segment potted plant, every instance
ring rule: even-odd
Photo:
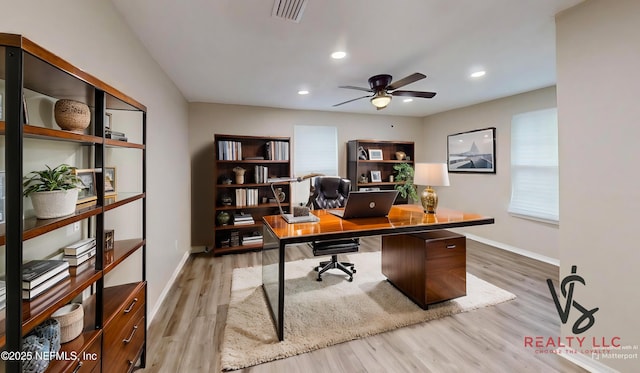
[[[62,164],[52,169],[47,165],[47,170],[33,171],[26,175],[23,180],[23,196],[31,198],[36,217],[40,219],[49,219],[69,215],[75,212],[78,194],[78,186],[83,184],[81,180],[75,175],[73,168],[66,164]]]
[[[393,168],[397,171],[397,175],[394,177],[394,181],[397,182],[394,189],[398,190],[402,198],[410,198],[414,201],[419,201],[415,185],[413,184],[414,176],[414,170],[412,166],[407,163],[394,164]]]

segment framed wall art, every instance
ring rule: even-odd
[[[448,136],[447,151],[447,157],[448,171],[460,173],[496,173],[495,161],[496,145],[496,129],[492,127],[454,134]]]

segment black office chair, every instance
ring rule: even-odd
[[[313,181],[310,196],[307,206],[314,209],[324,209],[344,207],[351,188],[351,181],[337,176],[318,176]],[[338,261],[338,254],[357,252],[359,248],[359,238],[346,239],[315,241],[311,243],[313,250],[315,256],[331,255],[331,260],[327,261],[322,261],[315,269],[318,273],[317,281],[322,281],[322,274],[331,269],[339,269],[349,276],[349,281],[353,281],[353,275],[356,271],[353,263]]]

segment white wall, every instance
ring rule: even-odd
[[[189,132],[192,166],[192,215],[193,229],[192,234],[194,246],[211,245],[213,241],[214,207],[213,193],[215,181],[212,171],[215,167],[214,134],[250,135],[259,136],[285,136],[293,138],[295,125],[307,125],[336,126],[338,131],[339,175],[346,176],[346,142],[355,139],[371,139],[415,141],[418,145],[422,134],[421,119],[417,118],[313,111],[292,110],[246,106],[199,103],[193,103],[189,105],[190,134]],[[421,155],[423,150],[421,146],[416,146],[416,156]]]
[[[419,162],[447,162],[447,135],[483,128],[496,127],[496,174],[470,174],[450,173],[450,187],[436,187],[440,205],[494,217],[496,224],[464,228],[463,231],[503,244],[554,259],[559,259],[558,226],[512,216],[507,213],[511,193],[510,154],[511,120],[513,115],[556,106],[556,97],[555,86],[434,115],[424,118],[424,135],[425,153],[423,157],[416,157]]]
[[[577,274],[584,278],[586,286],[577,283],[573,299],[588,309],[600,307],[595,316],[595,325],[586,334],[598,338],[619,336],[623,345],[640,345],[640,297],[638,297],[640,253],[638,238],[640,191],[636,164],[639,159],[640,119],[640,84],[637,70],[640,65],[640,0],[590,0],[557,16],[557,77],[559,118],[560,178],[560,210],[562,222],[560,233],[561,278],[569,274],[572,265],[577,265]],[[599,361],[623,372],[637,372],[640,365],[640,358],[630,359],[608,359]],[[571,326],[580,313],[572,308],[570,321],[562,329],[564,335],[571,335]]]
[[[190,210],[188,128],[188,105],[179,91],[147,53],[109,1],[103,0],[71,0],[49,1],[23,0],[0,0],[0,32],[21,34],[67,61],[97,77],[147,106],[147,183],[147,269],[149,310],[155,309],[161,293],[190,247]]]

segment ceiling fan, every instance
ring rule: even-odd
[[[373,76],[368,79],[370,89],[352,86],[339,86],[339,88],[353,89],[372,93],[372,94],[349,100],[333,105],[335,107],[364,98],[370,98],[371,103],[379,110],[384,109],[390,102],[393,96],[404,96],[424,98],[431,98],[435,96],[436,92],[410,91],[397,89],[422,79],[426,78],[426,75],[419,73],[414,73],[404,78],[392,83],[392,76],[387,74],[382,74]]]

